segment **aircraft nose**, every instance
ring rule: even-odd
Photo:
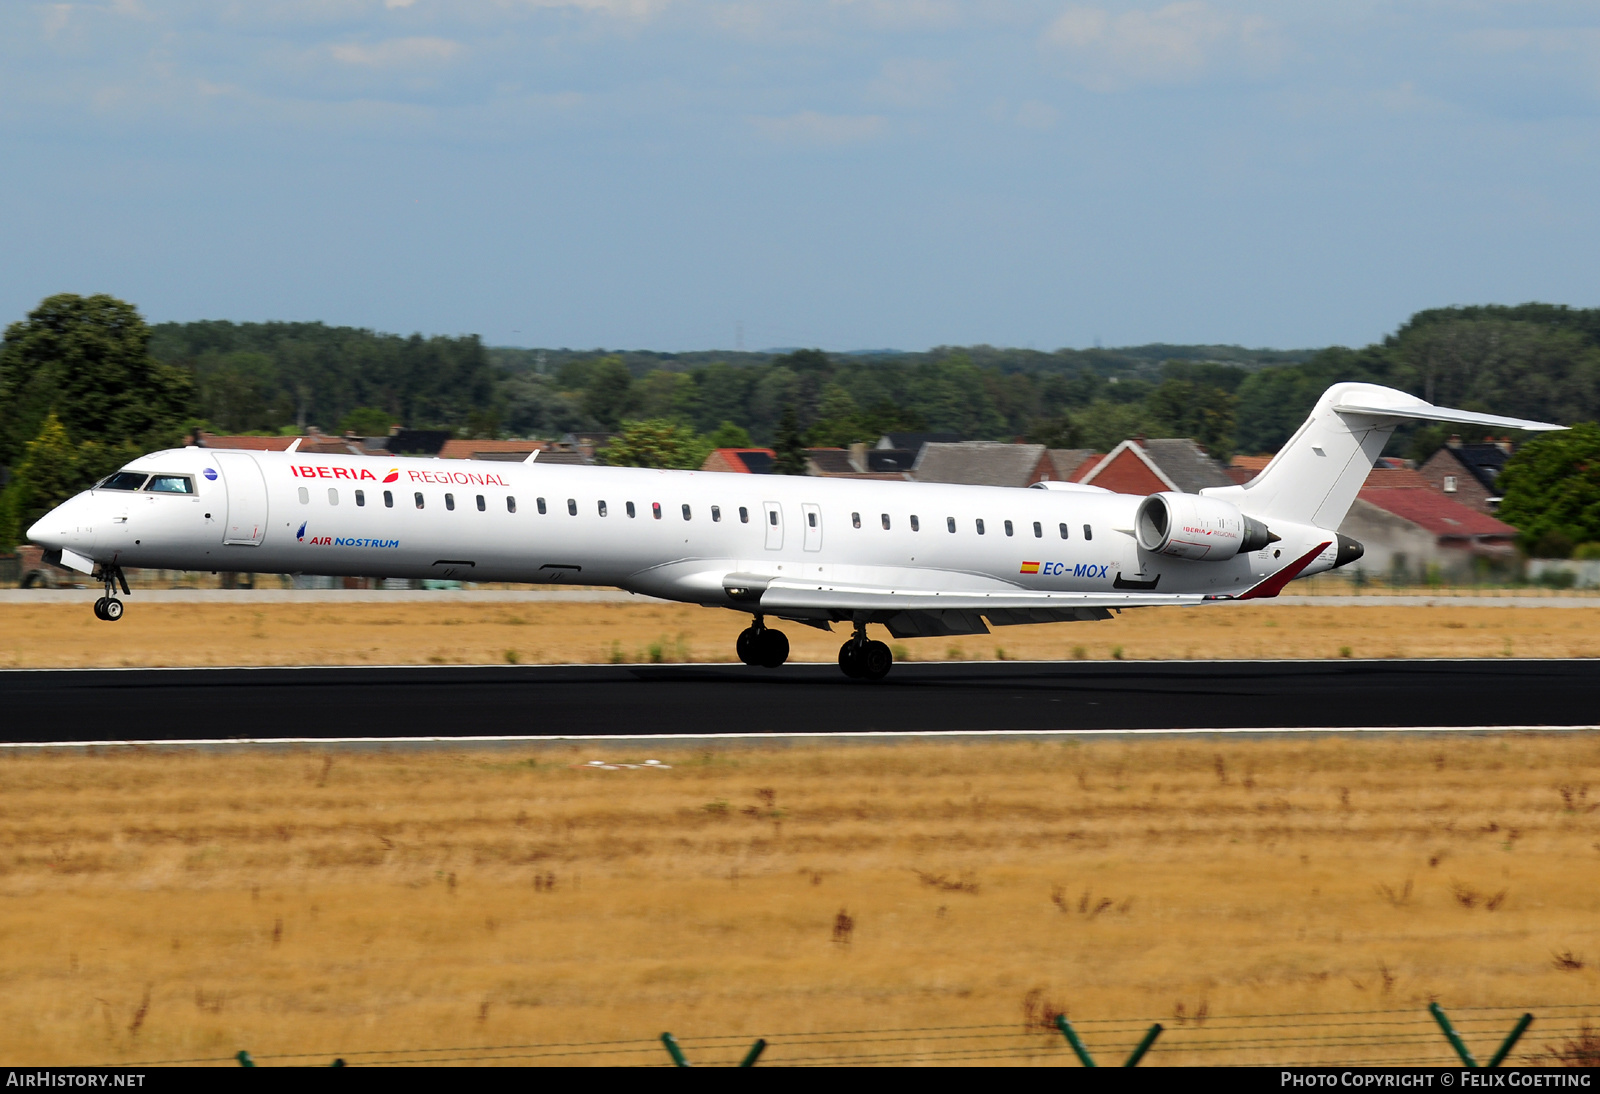
[[[47,549],[60,549],[66,545],[66,535],[60,527],[59,508],[52,511],[33,524],[27,531],[27,538],[29,542]]]

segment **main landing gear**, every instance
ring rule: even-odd
[[[882,680],[888,673],[893,663],[892,653],[886,643],[866,638],[865,625],[858,623],[853,637],[841,646],[838,659],[840,667],[847,677],[872,681]]]
[[[104,621],[116,622],[122,618],[124,611],[123,602],[115,597],[119,581],[123,592],[126,596],[129,592],[126,580],[119,567],[102,567],[101,576],[106,593],[95,601],[93,610],[96,617]]]
[[[762,616],[756,615],[752,625],[740,633],[736,641],[736,654],[745,665],[775,668],[785,663],[789,654],[789,641],[782,632],[765,627]]]

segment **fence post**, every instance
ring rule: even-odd
[[[738,1066],[742,1068],[751,1067],[755,1065],[768,1043],[763,1039],[757,1039]]]
[[[677,1067],[684,1068],[692,1066],[684,1055],[673,1036],[670,1032],[664,1032],[660,1039]]]
[[[1156,1023],[1151,1028],[1124,1065],[1129,1068],[1137,1066],[1164,1029],[1160,1023]]]
[[[1084,1067],[1092,1068],[1097,1066],[1070,1023],[1064,1014],[1057,1014],[1055,1023]]]
[[[1475,1069],[1479,1066],[1437,1002],[1431,1002],[1428,1009],[1440,1027],[1449,1042],[1466,1067]]]
[[[1499,1066],[1509,1054],[1533,1020],[1532,1013],[1525,1013],[1520,1019],[1499,1049],[1486,1066],[1492,1068]]]

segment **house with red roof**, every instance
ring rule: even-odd
[[[719,448],[713,450],[702,464],[701,470],[705,471],[760,474],[770,474],[777,453],[772,449],[760,448]]]
[[[1360,541],[1367,551],[1358,566],[1368,572],[1390,575],[1396,580],[1424,581],[1432,568],[1445,579],[1471,577],[1476,558],[1509,563],[1515,559],[1515,528],[1436,490],[1425,475],[1413,469],[1374,467],[1338,531]]]

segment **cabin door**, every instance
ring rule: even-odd
[[[263,473],[256,459],[248,453],[213,450],[212,455],[221,470],[227,495],[227,517],[224,527],[223,544],[257,546],[262,543],[267,525],[268,509],[268,493]]]
[[[784,533],[782,509],[780,503],[768,501],[763,504],[766,534],[765,541],[765,547],[769,550],[780,550],[783,545]]]

